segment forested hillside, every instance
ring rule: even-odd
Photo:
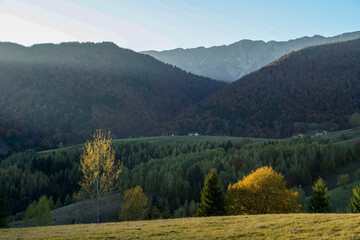
[[[262,41],[242,40],[229,45],[217,46],[206,48],[202,47],[187,49],[177,49],[162,51],[149,51],[143,52],[159,60],[176,66],[187,71],[200,75],[232,82],[243,76],[261,68],[284,55],[289,53],[306,47],[360,38],[360,32],[351,32],[332,37],[325,37],[317,35],[310,37],[304,37],[287,41],[272,41],[266,42]]]
[[[177,142],[160,144],[149,142],[130,141],[126,142],[114,142],[113,146],[116,153],[116,161],[123,160],[124,168],[119,177],[119,187],[121,193],[128,188],[140,185],[145,192],[156,196],[160,212],[169,207],[172,213],[182,207],[187,208],[191,201],[200,202],[200,193],[203,186],[205,177],[212,168],[216,168],[225,191],[229,183],[235,183],[253,170],[263,166],[271,166],[278,172],[284,174],[288,187],[311,185],[320,176],[325,176],[331,173],[337,173],[338,169],[352,162],[360,161],[360,143],[334,143],[331,139],[309,137],[302,139],[294,139],[279,141],[265,141],[256,143],[245,140],[238,142],[209,142],[189,143]],[[81,179],[79,168],[79,160],[83,150],[81,146],[69,149],[57,150],[41,154],[31,151],[14,154],[0,162],[0,184],[10,200],[12,214],[25,210],[29,203],[40,198],[44,194],[55,201],[60,200],[63,204],[67,195],[72,196],[80,189],[78,183]]]
[[[175,67],[160,62],[151,57],[121,48],[112,43],[82,43],[44,44],[25,47],[10,43],[0,43],[0,154],[6,154],[12,151],[19,151],[25,148],[46,148],[55,146],[60,143],[67,144],[83,142],[98,128],[111,130],[114,138],[152,134],[161,135],[160,131],[156,126],[164,121],[172,119],[179,111],[194,104],[223,87],[224,83],[219,82],[189,74]]]
[[[182,134],[194,129],[204,134],[223,134],[235,136],[267,137],[274,138],[289,137],[296,133],[303,133],[310,128],[314,130],[321,129],[333,131],[348,128],[350,115],[360,111],[360,40],[353,40],[344,42],[313,47],[289,54],[275,62],[257,71],[242,78],[207,98],[177,119],[176,125],[173,121],[168,125]]]

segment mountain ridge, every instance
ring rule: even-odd
[[[243,39],[237,42],[226,45],[207,47],[188,48],[186,49],[178,48],[170,50],[158,51],[143,51],[141,53],[150,55],[161,61],[178,67],[187,71],[198,75],[205,76],[215,79],[231,82],[239,79],[243,76],[261,68],[290,52],[314,45],[319,45],[333,42],[350,40],[360,38],[360,31],[345,33],[330,37],[324,37],[319,35],[315,35],[311,37],[303,37],[286,41],[268,41]]]
[[[187,73],[180,69],[163,63],[149,56],[137,53],[131,50],[121,48],[112,43],[72,43],[34,45],[30,47],[24,47],[20,45],[5,43],[0,44],[0,142],[5,143],[14,150],[20,150],[27,147],[40,146],[44,148],[61,143],[68,144],[76,143],[86,140],[96,128],[111,130],[114,137],[124,137],[146,135],[156,131],[155,126],[163,121],[172,119],[181,109],[197,103],[205,97],[223,87],[225,83]]]
[[[276,61],[234,82],[204,99],[198,104],[190,108],[176,118],[175,123],[167,124],[169,128],[180,133],[184,133],[195,130],[205,135],[225,135],[251,137],[261,137],[276,138],[289,137],[294,134],[306,131],[311,124],[315,128],[330,130],[337,130],[349,128],[349,115],[360,111],[360,71],[358,67],[360,63],[360,39],[311,47],[288,54]]]

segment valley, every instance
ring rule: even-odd
[[[360,5],[355,1],[230,1],[225,4],[220,1],[82,1],[78,0],[40,1],[0,1],[0,90],[0,239],[360,239],[360,32],[358,28]]]

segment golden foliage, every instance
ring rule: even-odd
[[[301,205],[297,203],[298,193],[286,188],[286,183],[283,178],[283,176],[275,171],[270,167],[262,167],[253,172],[236,183],[228,186],[226,201],[227,214],[255,214],[278,213],[287,213],[300,212],[301,208]]]
[[[125,202],[121,207],[119,214],[120,219],[125,221],[138,220],[142,220],[145,216],[147,212],[147,205],[148,199],[144,193],[143,194],[143,189],[139,186],[135,186],[137,187],[129,189],[124,192],[123,200],[125,201]]]
[[[81,187],[91,194],[96,191],[93,191],[98,187],[101,194],[103,194],[114,189],[115,181],[118,177],[122,169],[122,163],[116,164],[114,161],[115,157],[115,151],[111,147],[110,131],[107,137],[100,131],[102,130],[97,130],[93,137],[93,141],[88,141],[85,145],[85,149],[80,161],[80,170],[83,176],[82,180],[80,183]]]
[[[115,152],[111,145],[110,131],[107,136],[100,130],[97,130],[93,137],[93,141],[88,141],[85,145],[84,153],[81,156],[80,163],[80,167],[79,167],[83,177],[80,183],[82,190],[90,197],[96,197],[96,209],[97,221],[99,221],[101,198],[116,187],[116,179],[117,179],[122,169],[122,163],[115,163]]]

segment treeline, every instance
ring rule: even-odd
[[[269,65],[238,80],[205,99],[190,110],[177,118],[176,123],[170,121],[169,126],[181,133],[186,133],[195,129],[203,134],[275,138],[289,137],[297,133],[303,133],[314,125],[313,131],[320,129],[334,131],[349,128],[349,119],[351,114],[359,111],[360,93],[360,73],[358,69],[360,62],[360,39],[350,41],[307,48],[287,55]]]
[[[203,186],[205,177],[213,167],[217,170],[222,184],[225,190],[230,183],[234,183],[253,170],[263,166],[271,166],[278,172],[284,175],[288,187],[311,184],[319,175],[323,176],[329,173],[335,172],[341,167],[352,161],[360,161],[360,142],[353,145],[341,144],[335,144],[328,138],[309,138],[255,143],[244,141],[239,143],[225,142],[212,142],[192,144],[182,143],[172,143],[160,145],[154,143],[136,142],[117,142],[113,144],[117,161],[123,161],[124,167],[119,178],[119,186],[121,192],[132,187],[141,186],[146,193],[153,193],[160,209],[170,207],[172,212],[193,201],[200,202],[200,193]],[[60,199],[62,205],[67,195],[71,196],[80,189],[78,183],[81,179],[78,166],[80,156],[84,150],[80,147],[70,149],[54,151],[47,154],[38,154],[32,151],[14,154],[0,162],[0,185],[8,198],[12,214],[23,211],[29,204],[39,199],[43,194],[55,200]]]

